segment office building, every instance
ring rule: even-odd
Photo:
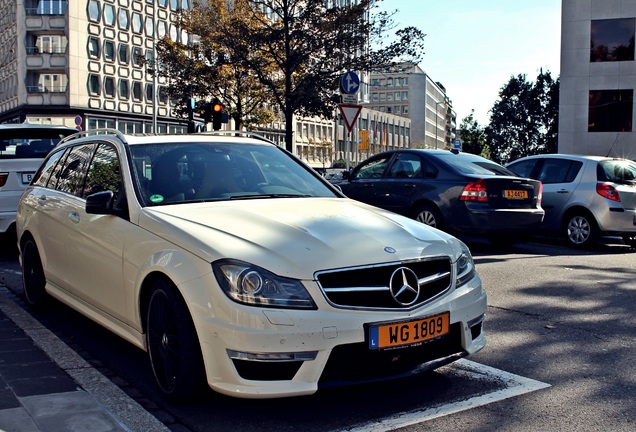
[[[558,152],[565,153],[618,156],[636,160],[636,133],[634,129],[634,93],[636,89],[635,33],[636,25],[636,0],[609,1],[605,0],[562,0],[561,60]]]

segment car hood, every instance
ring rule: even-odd
[[[458,241],[447,234],[407,218],[348,199],[340,198],[276,198],[269,199],[183,204],[144,208],[139,221],[140,226],[160,236],[166,240],[210,262],[223,258],[239,259],[265,268],[279,275],[303,279],[312,279],[315,271],[441,255],[458,257],[461,252]]]

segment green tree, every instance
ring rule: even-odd
[[[392,67],[408,62],[418,64],[423,53],[424,34],[412,26],[395,31],[393,38],[386,34],[395,28],[393,17],[396,12],[377,11],[380,0],[360,0],[357,4],[343,7],[327,4],[333,2],[297,0],[237,0],[230,2],[223,0],[200,0],[194,4],[193,13],[184,15],[184,24],[207,45],[201,48],[211,68],[217,67],[219,54],[224,65],[231,65],[254,76],[269,96],[269,105],[277,107],[285,118],[287,150],[292,150],[293,115],[332,117],[339,92],[339,79],[346,70],[367,71]],[[179,69],[172,61],[182,61],[183,56],[161,59],[171,68]],[[223,83],[212,76],[207,82],[218,89],[231,83]],[[210,87],[209,91],[220,91]]]
[[[484,127],[480,126],[478,122],[474,117],[474,108],[469,115],[463,119],[460,125],[460,136],[462,143],[462,150],[463,152],[481,155],[486,146],[485,135],[485,131]]]
[[[501,163],[506,163],[527,155],[556,152],[557,148],[558,113],[558,102],[559,80],[554,80],[549,71],[545,72],[541,70],[535,83],[527,81],[526,75],[511,76],[510,81],[499,91],[499,99],[491,110],[490,124],[486,129],[486,135],[491,154],[492,160]]]
[[[156,68],[155,73],[168,81],[168,96],[173,100],[182,101],[175,111],[176,115],[184,118],[188,115],[187,99],[193,97],[197,102],[197,110],[201,110],[201,105],[210,99],[217,99],[222,102],[229,115],[234,121],[237,129],[250,125],[272,122],[274,115],[265,103],[272,98],[255,74],[236,63],[227,60],[228,53],[218,44],[216,35],[210,31],[206,22],[210,17],[197,8],[179,13],[178,27],[191,35],[195,35],[196,43],[185,44],[174,41],[168,36],[159,41],[156,48],[160,67]]]

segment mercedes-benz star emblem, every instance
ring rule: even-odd
[[[402,306],[410,306],[416,302],[420,292],[417,275],[410,269],[406,267],[400,267],[393,272],[390,279],[390,287],[391,295],[398,304]]]

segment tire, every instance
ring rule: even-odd
[[[442,216],[438,209],[434,206],[429,204],[425,204],[417,207],[413,215],[413,219],[432,227],[439,229],[443,229],[443,225]]]
[[[185,303],[179,292],[169,281],[160,280],[154,283],[148,302],[146,317],[146,338],[148,354],[155,380],[164,397],[173,401],[189,401],[200,397],[207,384],[200,346],[193,322]]]
[[[596,242],[600,233],[597,225],[593,217],[587,213],[581,212],[577,213],[573,213],[566,217],[564,227],[564,235],[566,240],[570,246],[579,247],[587,247]]]
[[[631,247],[632,248],[636,248],[636,235],[623,235],[622,238],[625,244]]]
[[[40,256],[37,247],[32,239],[28,239],[22,247],[22,274],[25,299],[33,308],[43,308],[49,304],[50,298],[45,289],[46,281]]]

